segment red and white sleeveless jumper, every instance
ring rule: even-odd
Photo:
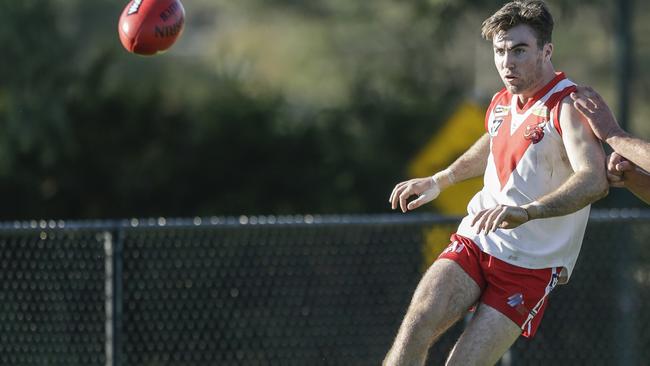
[[[518,98],[504,89],[495,94],[486,114],[486,129],[490,136],[490,151],[484,177],[484,187],[472,199],[468,205],[468,214],[459,225],[458,234],[470,238],[485,252],[508,263],[521,267],[533,269],[556,267],[564,267],[569,276],[579,254],[589,214],[590,206],[565,216],[533,220],[513,229],[501,229],[485,234],[476,235],[476,229],[470,226],[473,217],[477,212],[500,204],[520,206],[532,202],[553,191],[565,182],[573,172],[565,151],[559,119],[562,100],[575,90],[575,84],[566,78],[563,73],[557,73],[555,78],[522,107],[518,106]]]

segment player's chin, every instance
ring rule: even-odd
[[[510,84],[511,83],[505,82],[504,81],[505,88],[512,94],[520,94],[518,93],[522,90],[521,89],[519,86]]]

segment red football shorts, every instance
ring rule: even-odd
[[[529,338],[533,337],[539,325],[548,302],[547,297],[558,282],[561,268],[528,269],[512,265],[483,252],[473,241],[460,235],[455,234],[450,237],[451,243],[438,258],[444,258],[455,261],[477,283],[481,290],[480,302],[490,306],[503,314],[521,327],[522,335]]]

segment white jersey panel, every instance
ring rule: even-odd
[[[565,216],[534,220],[510,230],[499,229],[487,234],[476,234],[476,228],[471,227],[471,221],[477,212],[501,204],[518,206],[529,203],[555,190],[566,181],[573,172],[567,157],[560,132],[556,128],[559,124],[553,111],[574,84],[559,73],[549,90],[524,111],[518,111],[516,97],[504,92],[497,95],[487,115],[487,129],[491,136],[491,145],[484,178],[484,188],[473,197],[468,206],[468,213],[459,226],[458,233],[473,240],[483,251],[511,264],[532,269],[555,267],[565,267],[569,276],[579,254],[590,210],[589,206]]]

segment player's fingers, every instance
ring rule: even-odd
[[[484,216],[487,210],[482,210],[476,214],[472,220],[471,225],[472,227],[480,220],[482,216]]]
[[[594,113],[594,111],[589,108],[588,108],[586,99],[581,98],[579,99],[574,101],[574,107],[588,118],[592,117]]]
[[[402,212],[406,212],[408,208],[407,207],[407,201],[409,197],[413,195],[413,187],[409,185],[403,190],[399,196],[399,204],[402,211]]]
[[[405,184],[395,188],[391,196],[391,207],[392,209],[396,209],[398,205],[400,195],[409,187]]]
[[[408,203],[407,207],[409,210],[413,210],[431,201],[437,197],[439,193],[439,189],[430,189],[421,193],[418,198]]]
[[[485,228],[485,233],[492,232],[493,232],[499,227],[500,227],[504,220],[505,212],[505,207],[499,207],[491,213],[489,218],[487,219],[488,223]]]
[[[634,166],[629,161],[625,160],[626,161],[622,161],[617,164],[616,163],[615,169],[619,172],[623,173],[628,171],[632,171],[634,168]]]
[[[495,224],[492,230],[494,232],[498,228],[509,228],[511,225],[511,220],[509,219],[510,215],[509,215],[507,210],[503,210],[500,215],[499,215],[495,221]]]
[[[618,171],[616,167],[620,162],[620,160],[610,158],[607,163],[607,173],[613,175],[622,175],[622,172]]]
[[[427,195],[423,194],[416,199],[410,202],[409,202],[407,206],[408,210],[413,210],[423,205],[431,200]]]
[[[612,152],[608,157],[608,162],[618,163],[619,162],[626,160],[624,157],[616,152]]]
[[[581,88],[583,89],[578,88],[576,91],[571,93],[570,96],[574,102],[574,104],[577,103],[590,110],[598,109],[596,104],[593,99],[594,95],[593,93],[590,93],[588,88]]]
[[[390,202],[390,205],[393,210],[395,209],[395,198],[398,197],[402,190],[402,186],[400,185],[401,183],[397,185],[396,185],[392,192],[390,192],[390,197],[388,198],[388,202]]]
[[[596,98],[592,97],[591,97],[587,99],[587,103],[586,104],[588,109],[589,109],[595,112],[595,111],[599,109],[600,107]]]
[[[570,93],[570,96],[574,101],[577,100],[586,98],[585,94],[587,91],[587,87],[585,86],[576,86],[576,90]]]
[[[612,166],[614,167],[608,167],[606,173],[608,177],[609,180],[611,175],[611,179],[616,179],[615,177],[619,178],[617,179],[622,179],[623,174],[624,173],[616,169],[616,166]]]
[[[615,183],[623,181],[623,179],[622,174],[618,173],[619,174],[613,174],[607,173],[607,176],[608,182],[613,183]]]
[[[581,95],[581,96],[586,99],[593,98],[598,95],[597,94],[593,88],[589,86],[584,85],[582,86],[577,86],[576,88],[576,92]]]
[[[401,192],[402,188],[405,186],[406,182],[400,182],[402,183],[398,183],[393,189],[391,193],[389,198],[389,202],[393,202],[395,197],[399,194],[396,193]]]
[[[477,225],[477,229],[476,233],[479,234],[483,231],[488,223],[489,218],[493,210],[494,209],[490,209],[485,211],[485,212],[479,220],[478,219]]]

